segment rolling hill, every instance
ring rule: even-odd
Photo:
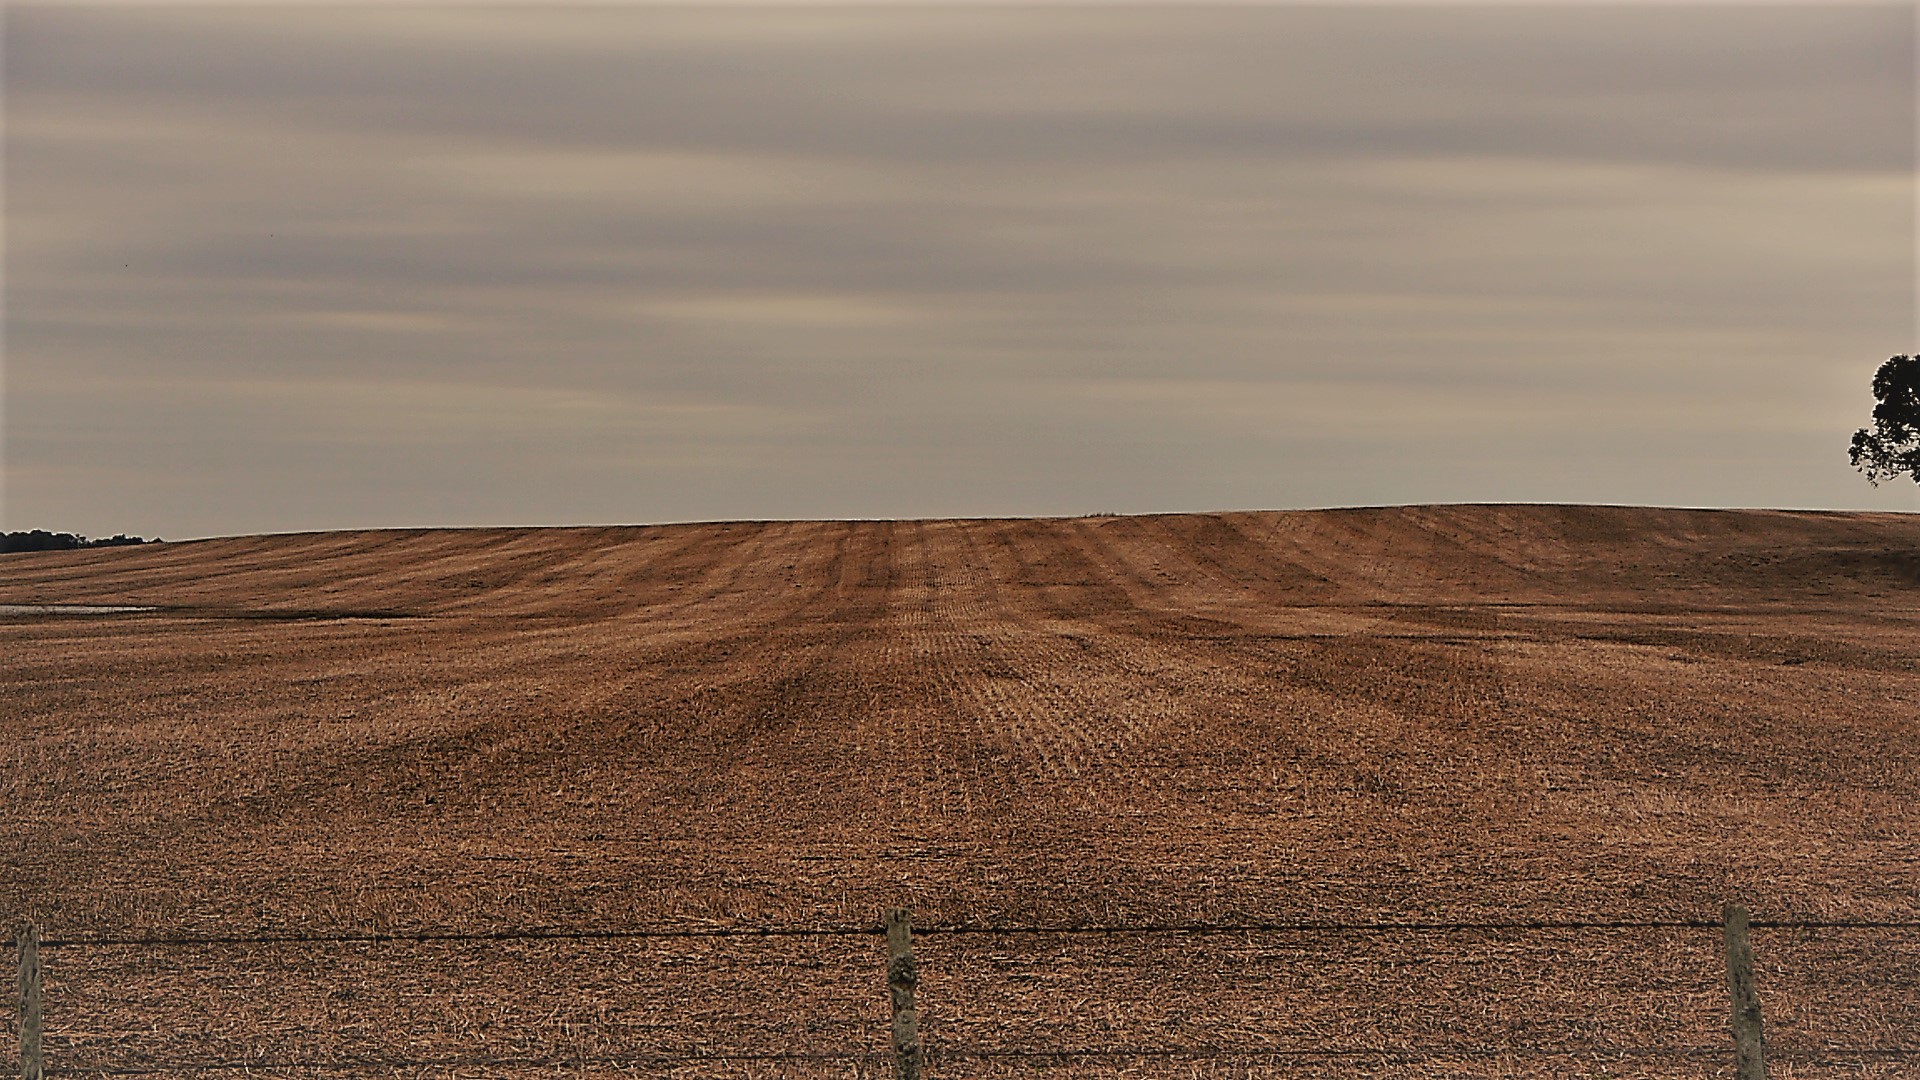
[[[933,1076],[1020,1075],[1051,1059],[1085,1076],[1721,1076],[1725,1021],[1716,933],[1688,927],[1740,899],[1762,920],[1920,921],[1920,518],[1889,514],[1489,505],[1036,520],[727,523],[637,527],[336,532],[0,556],[0,605],[125,605],[149,610],[97,616],[0,613],[0,915],[31,918],[54,940],[868,926],[886,905],[910,905],[922,927],[1026,930],[926,937],[921,997],[928,1047],[1005,1051],[936,1065]],[[585,1075],[629,1075],[646,1054],[734,1047],[747,1058],[672,1075],[884,1075],[874,1064],[751,1057],[886,1046],[877,942],[828,936],[50,947],[48,1064],[171,1069],[179,1061],[293,1062],[275,1075],[338,1075],[341,1056],[414,1063],[368,1075],[552,1075],[526,1060],[570,1054]],[[1757,930],[1770,1038],[1796,1076],[1915,1075],[1920,1059],[1816,1051],[1920,1048],[1920,930]],[[1549,928],[1181,934],[1052,932],[1194,924],[1454,926],[1487,922]],[[1272,1050],[1268,1059],[1170,1052],[1211,1047]]]

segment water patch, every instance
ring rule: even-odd
[[[153,606],[62,604],[0,604],[0,616],[21,615],[97,615],[148,612],[158,610]]]

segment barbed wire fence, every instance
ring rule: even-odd
[[[1868,919],[1750,919],[1744,906],[1729,903],[1721,919],[1432,921],[1420,920],[1101,924],[914,925],[907,909],[889,909],[878,924],[854,925],[575,929],[545,928],[470,932],[456,931],[135,935],[43,938],[31,922],[18,931],[18,1075],[24,1080],[63,1075],[131,1076],[274,1072],[352,1073],[373,1070],[442,1069],[664,1068],[701,1063],[862,1063],[891,1069],[897,1080],[919,1080],[942,1063],[973,1061],[1064,1063],[1113,1059],[1321,1064],[1349,1061],[1402,1064],[1487,1057],[1570,1057],[1592,1052],[1615,1058],[1731,1059],[1737,1080],[1765,1080],[1767,1054],[1801,1060],[1920,1062],[1920,1048],[1835,1046],[1781,1051],[1766,1044],[1748,930],[1920,931],[1920,921]],[[690,1051],[558,1056],[500,1055],[207,1060],[157,1064],[46,1064],[42,950],[219,948],[232,946],[695,939],[878,938],[887,940],[885,979],[892,1016],[890,1048],[835,1051]],[[923,1045],[918,1029],[916,938],[948,936],[1206,936],[1305,933],[1356,934],[1571,931],[1650,931],[1719,930],[1723,936],[1730,1043],[1715,1046],[1596,1047],[1591,1051],[1563,1047],[1433,1048],[1303,1046],[1287,1048],[1224,1045],[1007,1048]]]

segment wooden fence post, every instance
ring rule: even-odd
[[[20,1065],[22,1080],[44,1080],[41,1038],[42,1020],[42,982],[39,958],[39,939],[36,926],[28,922],[18,933],[19,956],[18,1005]]]
[[[1724,910],[1724,931],[1727,965],[1727,979],[1731,1000],[1731,1026],[1735,1049],[1736,1077],[1740,1080],[1766,1080],[1766,1070],[1764,1061],[1762,1015],[1753,975],[1753,955],[1748,936],[1748,913],[1743,905],[1728,903]]]
[[[888,955],[887,975],[892,1011],[892,1040],[898,1080],[921,1080],[923,1059],[917,1026],[916,990],[918,979],[916,962],[912,950],[911,913],[906,909],[895,908],[886,910],[884,918]]]

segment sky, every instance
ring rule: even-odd
[[[1846,464],[1847,437],[1869,419],[1873,368],[1915,348],[1915,7],[1882,5],[1069,5],[205,7],[8,3],[5,18],[4,528],[182,537],[337,528],[1125,513],[1493,501],[1920,510],[1920,486],[1870,486]]]

